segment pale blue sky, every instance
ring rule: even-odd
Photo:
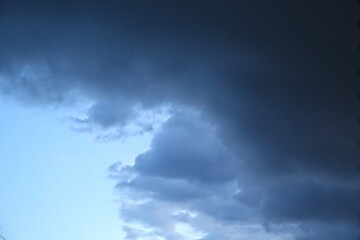
[[[150,138],[142,137],[133,138],[123,142],[119,141],[106,143],[96,142],[94,136],[90,134],[74,132],[58,112],[36,108],[25,108],[13,102],[1,100],[0,105],[1,124],[0,129],[1,134],[0,143],[1,172],[0,177],[1,199],[0,207],[2,232],[8,239],[45,240],[58,240],[63,239],[90,240],[105,239],[109,240],[122,239],[123,233],[121,229],[116,201],[116,194],[113,188],[115,182],[108,178],[107,168],[113,163],[117,161],[131,162],[136,155],[146,149]]]

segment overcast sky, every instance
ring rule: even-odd
[[[357,1],[325,0],[286,1],[282,0],[221,0],[167,1],[163,0],[103,1],[5,1],[0,1],[0,93],[1,133],[0,142],[1,176],[0,223],[8,239],[46,240],[50,239],[199,240],[293,240],[332,239],[351,240],[360,237],[359,223],[360,202],[359,146],[360,127],[357,120],[360,114],[358,69],[360,65],[358,47],[360,36],[358,26],[360,5]]]

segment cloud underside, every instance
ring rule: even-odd
[[[104,139],[116,139],[127,134],[152,132],[154,136],[149,150],[137,156],[133,165],[127,167],[117,163],[111,167],[111,174],[117,182],[116,188],[121,196],[120,216],[129,239],[248,239],[294,239],[301,240],[338,238],[344,240],[354,239],[359,236],[357,214],[360,208],[357,190],[359,181],[357,140],[360,133],[356,121],[358,113],[356,72],[357,54],[356,3],[320,0],[295,2],[283,1],[183,1],[175,3],[170,1],[144,1],[64,3],[34,1],[31,5],[27,3],[3,3],[0,12],[0,88],[2,95],[12,97],[30,106],[73,106],[85,99],[90,103],[82,117],[71,117],[75,130],[95,131]]]

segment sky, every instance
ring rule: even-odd
[[[232,240],[268,240],[357,239],[360,235],[359,224],[360,202],[358,191],[360,185],[359,164],[359,82],[358,75],[360,30],[358,26],[360,4],[356,1],[324,0],[301,1],[267,0],[242,1],[224,0],[167,1],[163,0],[105,1],[5,1],[0,1],[0,164],[1,168],[0,231],[8,239],[44,239],[203,240],[227,239]]]
[[[113,183],[109,178],[106,170],[115,160],[130,164],[137,153],[148,149],[149,137],[129,139],[125,141],[104,144],[93,140],[95,136],[79,134],[71,130],[67,125],[64,117],[51,111],[42,109],[30,109],[22,107],[12,101],[7,101],[3,99],[0,104],[0,111],[2,118],[1,131],[2,135],[0,153],[2,157],[1,165],[2,173],[0,177],[1,197],[1,203],[0,210],[1,214],[2,234],[8,239],[89,239],[123,239],[124,233],[121,229],[121,224],[118,219],[117,206],[117,198],[113,190]]]

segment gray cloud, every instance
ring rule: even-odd
[[[333,1],[210,1],[172,2],[159,0],[154,2],[140,1],[71,2],[62,1],[2,2],[0,13],[0,87],[2,95],[14,97],[29,105],[56,106],[70,106],[84,99],[92,103],[85,113],[85,118],[73,117],[74,123],[79,129],[97,130],[112,138],[123,135],[123,127],[137,120],[141,132],[151,131],[154,127],[150,122],[139,120],[141,111],[156,111],[163,106],[170,106],[170,118],[154,136],[151,149],[137,157],[134,166],[126,167],[116,174],[117,189],[135,199],[149,199],[149,203],[130,208],[121,207],[122,219],[143,221],[157,230],[151,234],[166,236],[170,239],[181,239],[179,234],[171,235],[178,220],[170,214],[176,207],[199,213],[190,222],[195,228],[208,233],[203,239],[240,239],[238,229],[246,233],[252,227],[240,228],[248,223],[256,225],[263,231],[278,232],[279,239],[290,239],[289,234],[301,239],[328,239],[329,233],[342,239],[349,239],[357,234],[355,225],[359,199],[354,196],[359,184],[357,140],[360,132],[357,125],[358,105],[356,96],[359,85],[355,75],[359,61],[355,49],[358,43],[357,14],[356,3]],[[147,234],[126,225],[130,240]],[[253,233],[246,238],[260,239],[266,236]],[[147,216],[142,216],[141,211],[149,211]],[[196,115],[185,108],[200,112]],[[162,210],[156,214],[151,208]]]
[[[197,118],[195,114],[186,114],[179,116],[174,116],[163,125],[164,130],[159,133],[152,141],[152,149],[138,156],[135,162],[134,168],[142,175],[159,176],[169,178],[183,178],[195,181],[206,182],[226,182],[234,179],[239,171],[238,164],[234,158],[214,135],[214,131],[202,121]]]

